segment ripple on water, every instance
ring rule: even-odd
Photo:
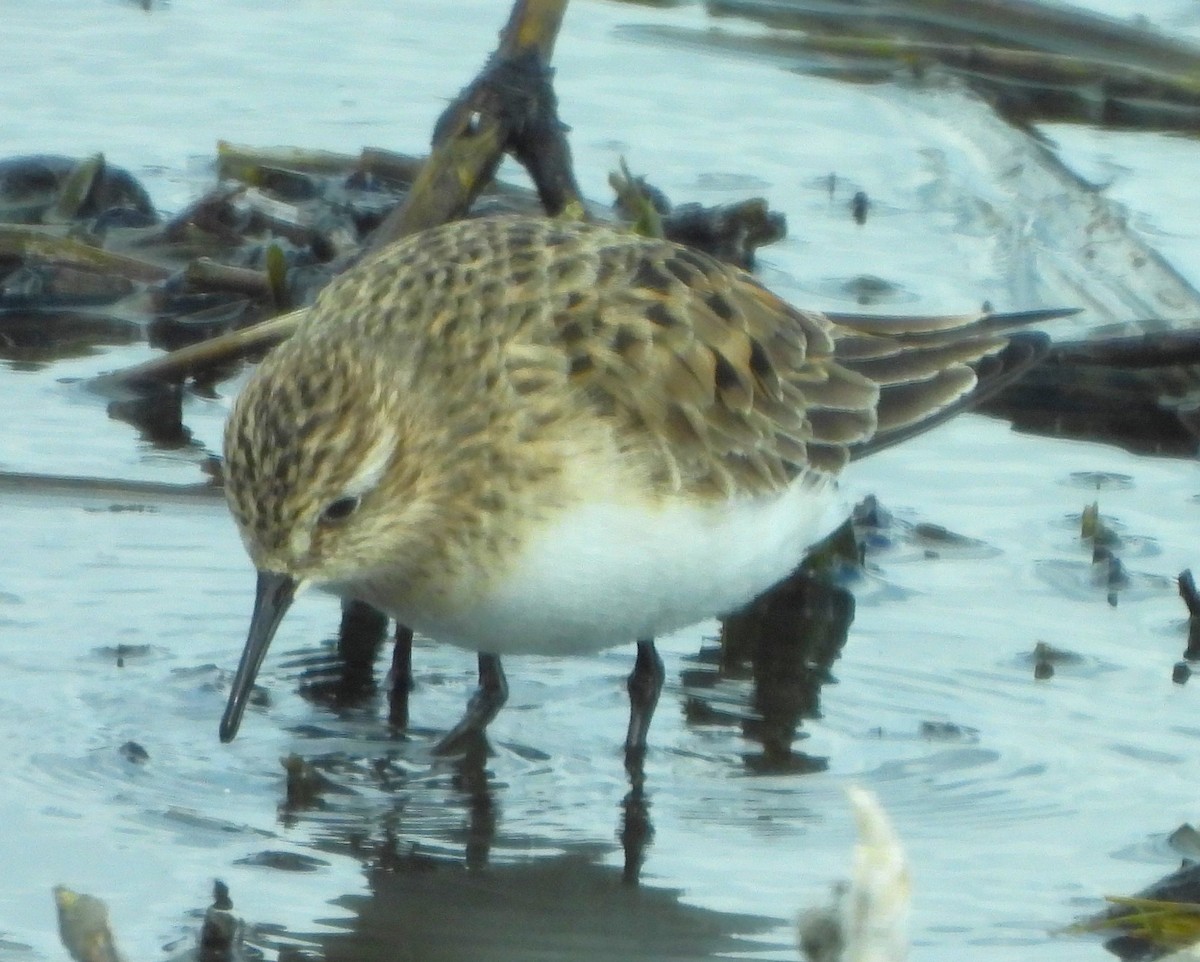
[[[1135,487],[1134,477],[1123,473],[1097,470],[1071,472],[1063,482],[1067,486],[1097,491],[1114,491],[1129,490]]]
[[[920,301],[917,293],[897,282],[869,274],[859,274],[845,277],[830,277],[805,285],[813,293],[837,303],[852,305],[856,308],[873,307],[894,307],[900,305],[911,305]]]
[[[1131,571],[1122,566],[1114,583],[1114,571],[1109,562],[1095,563],[1057,559],[1045,559],[1037,562],[1035,566],[1037,577],[1058,592],[1062,597],[1080,601],[1108,600],[1108,604],[1136,602],[1178,594],[1176,579],[1156,573]]]
[[[234,875],[234,901],[251,921],[278,922],[332,958],[392,959],[397,942],[463,958],[496,945],[492,958],[562,957],[795,959],[787,920],[804,898],[845,873],[854,831],[841,786],[852,779],[877,789],[914,858],[919,957],[982,960],[1011,957],[993,946],[1022,944],[1021,959],[1094,958],[1094,946],[1042,945],[1082,897],[1137,889],[1178,857],[1160,841],[1195,804],[1195,685],[1174,689],[1139,623],[1175,596],[1169,579],[1194,549],[1195,466],[1013,435],[1001,424],[969,418],[858,466],[861,477],[968,541],[901,539],[854,588],[859,618],[812,716],[802,719],[793,749],[827,766],[814,774],[754,771],[751,684],[732,677],[703,689],[679,678],[703,642],[699,631],[663,643],[670,678],[653,728],[644,811],[650,842],[643,890],[621,885],[621,839],[631,820],[621,755],[629,649],[573,663],[514,659],[508,666],[512,693],[480,775],[430,757],[431,742],[458,717],[475,680],[470,656],[419,648],[411,737],[392,737],[380,698],[344,707],[296,691],[303,658],[337,621],[336,608],[297,603],[265,668],[264,692],[236,744],[219,746],[214,730],[249,615],[252,575],[223,510],[81,511],[63,503],[2,506],[7,549],[0,557],[0,717],[8,747],[0,805],[4,958],[38,937],[37,959],[60,958],[47,911],[50,884],[79,878],[109,897],[128,957],[152,959],[216,876]],[[706,54],[613,41],[615,23],[683,16],[707,29],[701,4],[666,12],[580,3],[564,23],[558,76],[585,189],[598,193],[621,140],[679,201],[691,185],[721,202],[733,191],[761,191],[793,217],[793,238],[763,253],[765,279],[799,300],[941,310],[1029,297],[1058,302],[1070,292],[997,267],[995,217],[969,213],[981,177],[943,126],[914,123],[905,105],[929,92],[835,85]],[[412,3],[423,15],[397,18],[369,4],[349,18],[333,4],[250,5],[224,1],[137,9],[72,2],[67,21],[100,43],[62,44],[61,26],[36,11],[7,18],[24,59],[6,73],[26,149],[99,149],[149,172],[160,201],[182,207],[207,181],[215,137],[351,150],[401,134],[417,149],[438,111],[494,42],[498,4]],[[4,468],[194,481],[200,453],[218,449],[228,399],[190,404],[191,451],[152,451],[80,390],[63,391],[62,373],[86,377],[144,357],[139,347],[1,379],[9,410],[33,413],[11,425],[3,450]],[[1055,521],[1099,493],[1135,573],[1111,610],[1081,547]],[[309,755],[334,785],[310,808],[288,808],[280,756]],[[1027,654],[1039,637],[1079,655],[1048,683],[1034,681]],[[628,67],[656,69],[671,112],[629,88]],[[244,862],[273,853],[308,855],[312,872]],[[847,204],[859,189],[872,199],[867,224],[854,225]],[[381,99],[354,93],[377,89],[382,76],[414,95]],[[137,84],[159,50],[167,85]],[[362,16],[376,16],[390,35],[364,37]],[[702,694],[710,714],[690,715],[687,701]],[[738,174],[721,173],[738,143]],[[839,170],[832,200],[823,171]]]

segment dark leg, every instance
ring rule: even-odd
[[[439,741],[433,751],[438,754],[451,754],[457,752],[467,741],[482,738],[488,725],[506,702],[508,695],[508,687],[499,656],[480,652],[478,656],[478,687],[469,702],[465,715],[446,736]]]
[[[412,667],[413,631],[402,624],[397,623],[396,627],[391,672],[391,685],[389,693],[389,722],[400,729],[406,728],[409,720],[409,694],[413,688]]]
[[[625,746],[627,767],[634,763],[640,771],[640,763],[645,754],[647,734],[663,684],[665,676],[664,665],[651,638],[637,642],[637,656],[634,668],[628,679],[627,686],[630,698],[630,721]]]

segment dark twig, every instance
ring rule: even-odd
[[[529,170],[546,210],[554,215],[579,197],[570,164],[570,155],[558,116],[548,66],[567,0],[518,0],[500,37],[499,46],[482,71],[445,110],[435,126],[432,151],[404,202],[374,232],[368,247],[376,249],[399,238],[462,216],[492,179],[505,152],[512,152]]]
[[[122,386],[131,386],[158,381],[180,382],[195,373],[231,359],[267,349],[289,337],[304,314],[302,310],[278,316],[243,329],[173,351],[145,362],[93,379],[90,385],[101,393],[116,392]]]

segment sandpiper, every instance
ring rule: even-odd
[[[479,689],[443,747],[487,726],[507,697],[500,657],[506,653],[577,654],[636,641],[626,756],[641,753],[664,676],[654,637],[740,607],[789,574],[841,518],[835,480],[850,460],[940,423],[1038,358],[1045,336],[1006,330],[1056,313],[890,318],[836,316],[793,308],[746,273],[689,248],[597,225],[515,216],[460,221],[401,240],[356,265],[326,287],[294,335],[265,358],[236,401],[225,432],[226,491],[230,507],[259,578],[250,631],[219,731],[224,742],[233,739],[267,648],[297,589],[311,585],[370,603],[423,635],[479,652]]]

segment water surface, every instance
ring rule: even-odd
[[[380,697],[335,711],[311,693],[339,618],[332,599],[305,596],[286,620],[260,679],[271,703],[251,709],[236,743],[220,745],[215,730],[247,625],[254,578],[220,501],[0,492],[0,730],[10,751],[0,781],[0,956],[61,960],[49,889],[60,882],[105,898],[127,957],[155,960],[191,943],[214,876],[223,879],[268,958],[290,944],[327,959],[795,959],[790,920],[846,873],[853,830],[842,787],[853,781],[875,790],[893,816],[915,864],[914,959],[1079,961],[1103,955],[1096,943],[1050,934],[1109,894],[1133,891],[1176,866],[1163,837],[1194,814],[1199,742],[1194,689],[1169,680],[1186,640],[1173,577],[1193,562],[1200,490],[1194,462],[1138,458],[1107,447],[1016,435],[1003,423],[972,415],[856,466],[846,501],[874,492],[902,524],[937,523],[977,544],[935,548],[900,537],[871,557],[848,641],[796,746],[819,771],[760,774],[740,719],[751,714],[748,681],[703,685],[715,622],[663,640],[668,676],[647,759],[649,841],[638,891],[621,885],[627,786],[620,762],[631,649],[579,660],[509,659],[510,703],[495,723],[485,779],[428,755],[433,739],[454,721],[473,682],[472,657],[427,643],[418,646],[410,737],[393,736]],[[861,307],[864,274],[882,281],[870,308],[916,312],[1071,303],[1084,290],[1094,309],[1060,329],[1072,336],[1130,303],[1118,280],[1070,262],[1082,241],[1042,227],[1050,204],[1028,209],[1024,187],[998,178],[985,109],[955,89],[848,85],[786,71],[777,61],[653,42],[645,26],[708,28],[701,5],[658,8],[575,0],[556,49],[558,91],[585,193],[606,198],[606,175],[622,155],[675,199],[717,203],[761,193],[789,217],[789,239],[762,252],[761,276],[795,302],[843,310]],[[161,209],[176,210],[208,186],[216,139],[356,151],[365,144],[419,152],[438,113],[492,49],[506,3],[430,1],[272,4],[183,0],[152,8],[94,0],[64,0],[54,9],[10,4],[0,45],[0,124],[6,153],[102,151],[144,179]],[[153,354],[133,344],[46,366],[0,369],[0,470],[193,483],[218,441],[232,391],[185,402],[192,446],[167,452],[146,444],[76,380]],[[1128,208],[1137,239],[1161,249],[1187,284],[1200,263],[1191,140],[1052,129],[1068,160]],[[1119,533],[1130,582],[1113,607],[1097,584],[1074,518],[1093,499]],[[339,787],[317,810],[285,812],[280,757],[293,752],[317,760]],[[1194,5],[1166,2],[1136,10],[1195,37]],[[1037,682],[1030,653],[1040,640],[1077,655]],[[855,190],[873,200],[865,227],[848,213]],[[688,703],[717,706],[703,721]]]

